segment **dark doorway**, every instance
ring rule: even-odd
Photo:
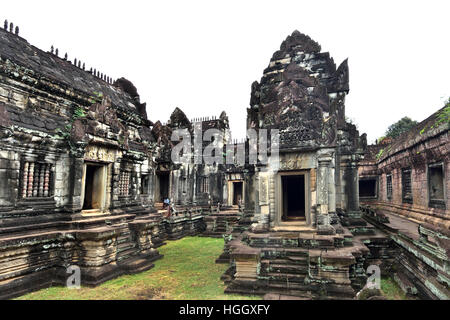
[[[159,182],[159,201],[162,202],[169,197],[169,172],[161,172],[157,174]]]
[[[104,171],[104,167],[102,165],[90,164],[86,164],[85,182],[84,195],[83,210],[101,209],[102,205],[104,191],[103,175]]]
[[[365,179],[359,181],[359,196],[360,198],[369,197],[376,197],[377,193],[376,192],[376,179]]]
[[[282,183],[283,203],[283,221],[296,220],[306,220],[305,213],[306,209],[305,194],[305,175],[294,175],[292,176],[281,176]]]
[[[242,200],[243,190],[243,183],[241,182],[233,182],[233,205],[238,205],[241,200]]]

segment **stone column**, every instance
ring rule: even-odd
[[[354,155],[346,168],[346,178],[347,210],[349,214],[359,212],[359,191],[358,170],[357,165]]]
[[[330,207],[329,197],[330,189],[330,176],[332,173],[330,169],[332,162],[332,158],[330,154],[324,154],[319,156],[318,160],[317,179],[318,182],[317,187],[317,210],[316,223],[319,233],[324,234],[334,234],[335,232],[334,228],[331,226],[329,213]],[[335,198],[333,198],[331,206],[335,209]]]
[[[84,203],[81,203],[82,183],[83,172],[84,164],[84,158],[76,156],[70,158],[71,164],[69,171],[69,203],[65,207],[66,210],[72,212],[81,211]]]
[[[334,158],[329,169],[328,182],[328,213],[330,217],[330,224],[334,224],[338,222],[338,217],[336,213],[336,201],[337,197],[336,192],[336,175],[335,160]]]
[[[259,227],[263,230],[269,230],[270,226],[270,217],[269,194],[269,175],[267,172],[259,171],[258,178],[258,186],[259,218]]]
[[[256,187],[254,181],[255,173],[246,169],[244,171],[245,186],[246,185],[244,192],[245,192],[245,210],[250,212],[254,212],[255,208],[255,189]]]

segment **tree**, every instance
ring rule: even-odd
[[[402,119],[393,124],[389,126],[387,131],[385,132],[386,137],[396,138],[397,137],[403,133],[410,130],[413,127],[418,124],[418,122],[413,120],[408,117],[403,117]]]

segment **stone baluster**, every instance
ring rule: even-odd
[[[50,174],[50,165],[46,165],[45,167],[44,182],[44,197],[48,197],[49,196],[49,192]]]
[[[40,164],[39,167],[39,180],[38,195],[39,197],[43,197],[44,193],[44,187],[45,169],[46,164]]]
[[[28,182],[28,178],[29,162],[25,162],[24,165],[23,173],[22,188],[22,198],[28,197],[27,196]]]
[[[35,164],[34,166],[33,181],[33,191],[32,193],[33,197],[37,197],[38,196],[39,182],[39,164]]]
[[[27,193],[27,197],[32,197],[33,195],[33,186],[34,168],[34,164],[32,161],[29,165],[28,182]]]

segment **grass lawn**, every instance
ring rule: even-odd
[[[167,245],[163,246],[157,250],[165,257],[155,262],[155,267],[145,272],[133,275],[122,276],[106,282],[95,288],[69,289],[65,287],[53,287],[45,289],[19,297],[20,300],[123,300],[130,299],[134,300],[149,299],[180,300],[206,300],[215,299],[219,300],[236,299],[261,299],[261,297],[253,296],[229,295],[223,294],[225,287],[220,278],[228,266],[223,264],[215,264],[215,259],[221,254],[224,244],[223,239],[219,239],[200,237],[188,237],[175,241],[167,241]],[[391,278],[381,278],[381,290],[384,296],[391,300],[404,300],[408,298]]]
[[[199,237],[189,237],[176,241],[167,241],[167,245],[163,246],[157,250],[165,257],[155,262],[155,267],[145,272],[133,275],[126,275],[106,282],[95,288],[70,289],[63,287],[52,287],[28,294],[18,298],[22,300],[113,300],[138,299],[190,300],[229,299],[262,299],[258,297],[224,294],[225,287],[220,277],[226,269],[228,265],[220,264],[215,264],[215,259],[221,254],[224,244],[223,239],[219,239]]]
[[[383,294],[387,299],[392,300],[408,300],[412,299],[406,296],[406,295],[393,279],[389,277],[390,278],[382,278],[381,281],[381,290]]]

